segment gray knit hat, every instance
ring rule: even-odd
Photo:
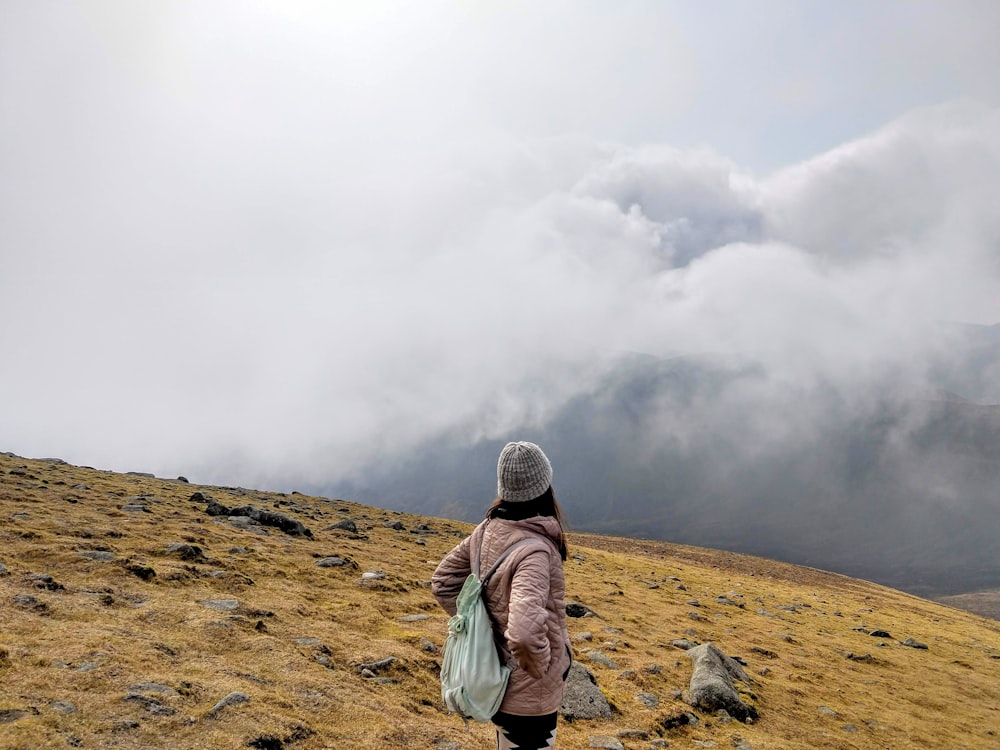
[[[501,451],[497,466],[497,490],[499,498],[508,502],[528,501],[540,496],[550,487],[553,473],[550,462],[539,446],[530,442],[520,441],[508,443]]]

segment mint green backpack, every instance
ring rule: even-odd
[[[511,669],[500,662],[494,638],[493,625],[482,595],[488,581],[511,552],[533,540],[521,540],[505,550],[485,575],[479,579],[479,550],[476,555],[475,564],[457,598],[457,614],[449,620],[440,677],[442,688],[442,698],[447,708],[458,713],[463,719],[488,722],[497,711],[503,699]]]

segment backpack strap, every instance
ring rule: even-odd
[[[532,539],[522,539],[509,547],[502,553],[489,570],[480,580],[484,589],[488,581],[497,570],[507,557],[517,549],[528,545],[536,541]]]

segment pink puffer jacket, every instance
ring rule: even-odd
[[[472,555],[481,547],[480,574],[484,574],[508,547],[524,539],[538,541],[518,548],[503,563],[487,584],[485,599],[489,610],[504,635],[511,675],[500,710],[514,715],[541,715],[554,712],[560,707],[572,655],[566,626],[564,573],[558,543],[561,531],[555,517],[540,516],[517,521],[498,518],[485,521],[446,555],[432,576],[432,593],[450,616],[456,613],[456,598],[472,568]]]

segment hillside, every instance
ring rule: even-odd
[[[490,729],[476,724],[469,732],[440,706],[437,673],[447,617],[434,603],[427,585],[436,562],[471,528],[468,524],[396,513],[338,500],[191,484],[139,475],[124,475],[0,453],[0,747],[9,750],[52,748],[421,748],[456,750],[492,747]],[[863,581],[757,558],[656,542],[573,533],[567,571],[568,600],[588,606],[598,617],[570,618],[576,659],[588,666],[615,710],[611,719],[561,722],[559,747],[690,748],[996,748],[1000,731],[1000,623]],[[743,658],[752,683],[743,692],[760,713],[749,725],[692,711],[682,700],[692,668],[673,640],[714,642],[726,653]],[[312,536],[295,535],[246,518],[208,515],[209,501],[279,513],[261,520],[297,519]],[[925,650],[902,645],[908,637],[928,646]]]

